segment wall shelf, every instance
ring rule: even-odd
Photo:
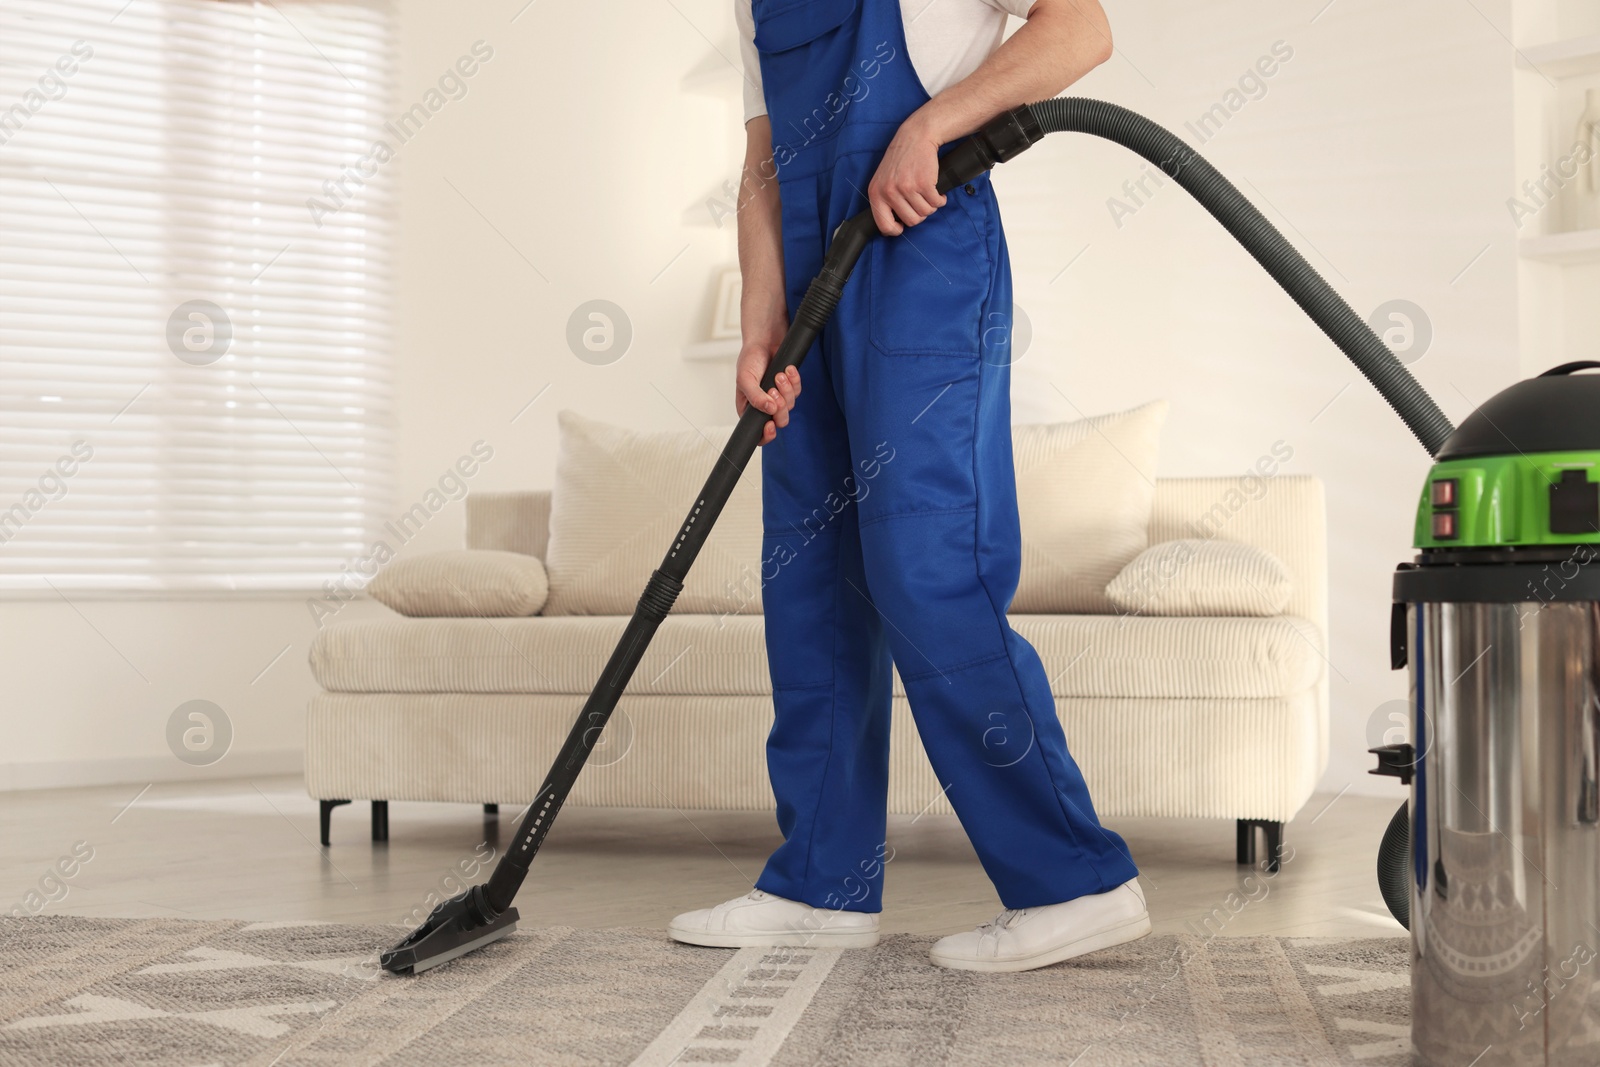
[[[1525,259],[1566,265],[1588,263],[1600,263],[1600,229],[1591,229],[1524,238],[1518,242],[1518,254]]]
[[[1540,184],[1574,154],[1578,120],[1587,108],[1586,95],[1600,86],[1600,4],[1593,0],[1509,0],[1512,41],[1513,167],[1508,196],[1523,199],[1527,197],[1527,180]],[[1596,358],[1596,337],[1600,337],[1600,304],[1593,299],[1593,270],[1600,261],[1600,229],[1564,230],[1536,235],[1531,224],[1516,238],[1519,362],[1524,376],[1536,375],[1554,364]],[[1535,196],[1542,214],[1539,225],[1571,225],[1586,214],[1574,198],[1579,192],[1570,180],[1562,185],[1559,204]]]
[[[1551,77],[1566,77],[1591,73],[1600,73],[1600,34],[1583,37],[1554,41],[1521,49],[1516,60],[1519,69],[1535,70]]]

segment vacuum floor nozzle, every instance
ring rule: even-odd
[[[472,907],[473,890],[438,904],[423,924],[405,938],[380,955],[380,965],[395,975],[414,975],[464,955],[514,932],[519,918],[519,912],[512,906],[485,922],[478,908]]]

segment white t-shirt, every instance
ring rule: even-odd
[[[1008,13],[1025,19],[1035,0],[900,0],[906,43],[913,69],[930,97],[937,94],[972,73],[1002,42]],[[755,32],[751,0],[735,0],[735,18],[739,29],[745,77],[744,87],[745,121],[766,113],[758,54],[753,42]]]

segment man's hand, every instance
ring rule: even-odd
[[[899,235],[906,226],[916,226],[946,202],[937,191],[939,147],[976,131],[983,123],[1010,108],[1054,96],[1112,55],[1112,34],[1099,0],[1034,0],[1024,25],[1008,38],[967,77],[940,92],[906,119],[892,140],[866,192],[874,218],[882,234]]]
[[[766,371],[782,337],[775,341],[745,341],[738,358],[736,369],[736,411],[741,417],[750,403],[774,417],[766,424],[760,444],[765,445],[775,438],[777,429],[788,425],[789,415],[801,390],[799,367],[789,367],[776,376],[774,388],[764,393],[759,384]]]
[[[902,124],[887,149],[868,187],[868,198],[874,219],[881,233],[892,236],[901,234],[905,226],[916,226],[945,203],[946,197],[937,191],[939,165],[937,152],[942,143],[919,117],[920,113],[915,113]]]

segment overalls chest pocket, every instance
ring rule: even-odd
[[[782,53],[813,41],[840,26],[855,10],[858,0],[752,0],[752,11],[755,27],[754,45],[760,53]]]
[[[985,175],[975,196],[958,187],[946,194],[946,203],[918,225],[906,228],[900,236],[880,236],[867,247],[870,260],[870,332],[873,345],[889,356],[936,356],[975,359],[980,358],[982,317],[990,292],[994,267],[985,230],[991,192]]]
[[[781,172],[798,151],[833,140],[841,128],[839,100],[843,80],[848,77],[854,59],[857,0],[753,0],[754,44],[759,53],[762,82],[773,130],[775,159]]]

